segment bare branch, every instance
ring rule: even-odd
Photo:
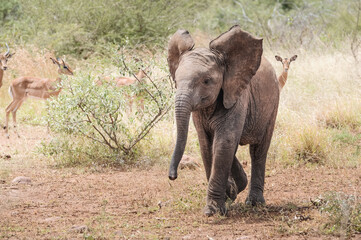
[[[162,114],[162,110],[160,110],[156,116],[146,125],[138,135],[138,136],[135,141],[130,147],[130,149],[132,148],[147,135],[154,125],[159,121],[160,121],[165,114],[168,113],[171,107],[172,106],[168,106],[168,108]]]
[[[150,93],[148,89],[144,88],[146,89],[144,89],[153,100],[157,103],[158,107],[160,106],[160,105],[156,98]],[[127,71],[131,71],[130,70],[126,64],[123,58],[122,62],[124,66]],[[133,76],[138,80],[139,83],[140,81],[134,74],[133,72]],[[153,81],[152,83],[154,84]]]
[[[95,125],[91,120],[88,114],[82,106],[81,104],[78,104],[79,109],[80,108],[87,118],[92,127],[98,132],[103,139],[104,142],[102,142],[84,133],[82,133],[83,135],[96,141],[106,145],[110,147],[111,149],[116,150],[117,150],[117,148],[111,145],[111,144],[106,138],[103,134]],[[79,131],[81,132],[80,128]]]

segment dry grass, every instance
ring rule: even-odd
[[[46,78],[56,78],[58,75],[56,71],[57,69],[56,67],[49,58],[54,57],[54,53],[50,52],[46,50],[41,50],[34,47],[30,47],[28,48],[18,48],[15,50],[16,52],[14,59],[11,60],[11,69],[16,70],[17,76],[34,76]]]
[[[349,52],[311,53],[301,49],[297,52],[287,53],[279,53],[283,56],[290,56],[294,54],[298,54],[297,60],[291,64],[286,85],[282,90],[275,132],[271,146],[269,157],[272,162],[283,162],[287,164],[299,164],[299,160],[306,162],[322,163],[334,166],[341,166],[345,163],[341,153],[348,156],[348,160],[355,160],[353,165],[361,163],[356,160],[361,158],[360,153],[356,151],[361,147],[361,141],[357,142],[350,148],[334,140],[334,133],[329,127],[353,129],[356,138],[360,137],[361,117],[360,113],[361,91],[361,80],[357,72],[357,66]],[[278,75],[282,69],[280,63],[273,60],[273,53],[267,53],[268,58],[274,66]]]
[[[298,54],[297,60],[291,64],[288,80],[282,91],[281,102],[281,108],[286,107],[301,113],[305,113],[311,117],[329,107],[331,103],[340,102],[345,102],[347,99],[355,102],[360,100],[361,92],[361,83],[360,78],[357,74],[357,70],[360,66],[355,64],[354,60],[349,53],[336,52],[322,53],[314,53],[302,50],[293,54]],[[280,74],[281,68],[280,62],[272,61],[275,66],[276,72]],[[282,54],[287,56],[291,54]],[[275,59],[270,57],[269,59]]]
[[[329,137],[326,131],[315,127],[310,126],[304,129],[299,135],[299,142],[293,146],[293,152],[294,150],[296,160],[301,161],[308,163],[312,163],[323,164],[327,159],[329,151],[328,148],[331,144],[330,143]]]
[[[56,79],[58,76],[56,67],[49,58],[54,57],[54,53],[47,50],[41,50],[32,46],[25,48],[19,47],[11,50],[16,53],[13,58],[8,61],[8,69],[4,75],[4,84],[0,90],[0,109],[5,109],[7,105],[12,101],[8,93],[8,88],[12,80],[19,77],[24,76],[47,78]],[[33,124],[40,124],[42,121],[42,114],[43,116],[46,102],[32,99],[25,101],[18,113],[18,119],[20,123],[25,122]],[[3,111],[1,111],[0,119],[3,123],[4,116]],[[69,64],[73,67],[72,60]]]
[[[334,103],[324,113],[320,114],[319,118],[320,122],[324,124],[326,127],[339,129],[344,128],[348,128],[353,131],[361,133],[361,101],[355,101],[351,100],[347,100]]]

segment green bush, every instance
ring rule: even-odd
[[[220,1],[212,1],[209,8],[200,15],[199,26],[204,31],[215,35],[228,30],[231,25],[238,24],[244,29],[254,34],[263,38],[266,45],[274,51],[282,49],[296,51],[302,46],[309,49],[310,47],[317,48],[331,45],[335,46],[344,43],[345,37],[353,35],[360,36],[361,30],[361,21],[358,22],[358,15],[361,11],[361,6],[358,0],[349,0],[343,1],[335,0],[331,0],[281,1],[271,0],[265,1],[257,0],[253,1],[241,0],[224,0]]]
[[[299,141],[295,141],[294,148],[293,150],[295,154],[295,158],[299,161],[304,163],[319,164],[323,164],[328,160],[329,154],[328,147],[330,146],[329,141],[330,143],[329,137],[326,131],[320,128],[314,127],[306,127],[299,135]]]
[[[227,30],[234,24],[238,24],[244,29],[265,39],[265,44],[274,51],[279,49],[298,50],[300,46],[307,48],[313,47],[344,46],[345,39],[352,42],[352,51],[356,54],[359,48],[359,38],[361,31],[361,22],[359,16],[361,9],[361,5],[358,0],[302,0],[285,1],[269,0],[265,1],[227,0],[218,1],[212,0],[189,1],[185,0],[157,0],[153,1],[133,0],[95,0],[91,1],[81,0],[66,0],[62,1],[50,0],[8,0],[0,6],[0,22],[3,28],[0,34],[0,38],[7,41],[35,44],[41,48],[53,49],[59,54],[73,54],[87,59],[93,53],[107,54],[106,46],[145,46],[153,51],[157,49],[163,49],[169,36],[179,28],[183,28],[191,30],[199,29],[208,34],[217,35]]]
[[[317,201],[320,205],[319,208],[321,212],[327,214],[328,221],[325,223],[324,228],[326,232],[349,237],[356,233],[361,234],[361,205],[360,200],[355,196],[337,192],[331,192],[326,194]]]
[[[161,120],[169,110],[171,105],[173,92],[168,78],[164,77],[154,80],[149,77],[129,86],[116,87],[113,81],[103,81],[103,85],[97,85],[98,77],[92,73],[79,71],[76,75],[63,80],[61,84],[63,89],[59,97],[49,102],[48,109],[47,121],[51,130],[57,133],[55,140],[43,148],[48,154],[63,153],[63,157],[57,157],[63,165],[76,165],[79,158],[79,165],[86,158],[90,160],[99,158],[113,159],[111,164],[114,164],[114,155],[118,159],[117,163],[131,164],[138,151],[138,145],[147,135],[157,122]],[[70,155],[74,156],[72,160],[63,160]],[[130,71],[125,64],[122,71]],[[144,102],[144,110],[140,103]],[[77,144],[80,140],[84,144]],[[73,152],[79,153],[78,157]]]
[[[34,43],[42,47],[46,46],[54,50],[60,54],[67,54],[71,53],[83,57],[87,57],[92,53],[102,51],[101,45],[114,44],[123,46],[127,45],[132,47],[140,45],[153,49],[163,45],[167,36],[174,32],[180,26],[191,21],[197,12],[198,7],[204,5],[206,0],[194,2],[183,0],[158,0],[154,1],[132,0],[109,0],[105,1],[101,0],[95,0],[91,1],[83,0],[65,0],[61,1],[51,0],[18,0],[20,17],[18,21],[14,21],[5,28],[7,36],[13,40],[29,42]],[[10,6],[6,9],[12,9]],[[5,14],[9,11],[3,11]]]
[[[17,0],[8,0],[6,1],[1,3],[0,6],[0,24],[2,25],[14,19],[16,19],[19,15],[19,1]]]

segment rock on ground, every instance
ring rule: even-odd
[[[31,182],[31,178],[23,176],[19,176],[15,178],[12,181],[13,184],[30,184]]]
[[[200,167],[200,165],[196,160],[195,158],[188,155],[183,155],[182,159],[181,160],[179,165],[180,169],[186,169],[195,170]]]
[[[89,228],[85,225],[80,225],[82,226],[72,226],[70,230],[68,231],[72,232],[83,233],[87,231],[88,229]]]

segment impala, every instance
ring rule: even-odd
[[[102,78],[97,80],[96,83],[98,85],[102,85],[103,82],[111,82],[111,81],[115,82],[115,83],[117,87],[126,86],[134,84],[137,80],[142,80],[146,75],[144,71],[145,70],[140,69],[138,73],[137,73],[134,78],[133,76],[129,77],[121,76],[113,78],[107,76],[103,77]]]
[[[58,96],[62,89],[59,85],[61,79],[59,76],[56,80],[44,78],[30,77],[21,77],[13,80],[9,88],[9,93],[12,98],[12,102],[8,105],[5,111],[6,113],[5,125],[4,127],[7,138],[9,138],[8,129],[8,124],[10,112],[12,113],[15,133],[20,137],[16,129],[16,112],[27,98],[28,97],[32,97],[42,99],[46,99]],[[64,60],[50,58],[54,64],[58,65],[58,74],[73,75],[73,72],[69,65],[64,62]]]
[[[283,58],[277,55],[275,56],[276,60],[281,62],[283,66],[283,70],[281,74],[278,78],[280,89],[282,89],[285,84],[287,80],[289,67],[290,67],[291,62],[296,60],[297,56],[297,55],[292,56],[290,59],[286,58],[282,59]]]
[[[134,76],[129,77],[121,76],[113,78],[107,76],[97,80],[95,83],[98,85],[102,85],[102,84],[104,81],[109,82],[114,81],[117,87],[128,86],[133,84],[138,81],[140,81],[147,76],[144,70],[140,69],[138,73]],[[139,101],[139,105],[142,110],[144,110],[144,98],[141,97],[141,96],[136,99],[133,98],[129,96],[127,96],[129,103],[130,108],[130,112],[132,112],[132,107],[134,100]]]

